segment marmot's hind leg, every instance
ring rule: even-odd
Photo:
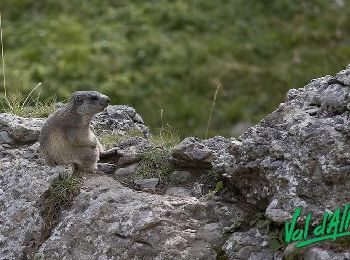
[[[78,148],[75,156],[77,157],[75,163],[73,164],[75,168],[73,169],[75,170],[83,172],[87,172],[92,173],[97,170],[97,162],[99,159],[99,151],[95,148],[90,148],[88,147],[84,148]]]

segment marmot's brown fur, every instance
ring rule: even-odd
[[[73,93],[67,104],[62,108],[58,110],[48,118],[42,127],[39,140],[42,153],[48,165],[72,164],[75,170],[92,172],[97,170],[97,162],[103,150],[101,145],[92,130],[91,123],[92,117],[96,114],[103,111],[107,106],[109,102],[109,98],[96,91],[78,91]]]

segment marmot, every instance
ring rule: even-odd
[[[74,170],[89,172],[93,172],[97,170],[97,163],[100,155],[103,151],[102,147],[92,130],[91,121],[93,116],[98,113],[103,111],[108,105],[110,100],[107,96],[95,91],[75,91],[66,105],[58,110],[47,119],[42,128],[39,139],[41,151],[46,161],[50,165],[69,164],[73,165]]]

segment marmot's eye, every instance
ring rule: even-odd
[[[90,97],[91,102],[92,101],[94,101],[98,100],[98,97],[97,96],[94,96]]]

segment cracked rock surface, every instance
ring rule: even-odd
[[[44,119],[22,118],[7,114],[0,115],[0,259],[29,259],[36,252],[46,259],[109,259],[282,259],[282,255],[294,254],[293,247],[279,244],[273,250],[270,245],[280,234],[284,222],[290,219],[296,207],[302,207],[302,217],[312,211],[312,222],[319,219],[327,211],[332,211],[350,201],[350,95],[350,66],[334,76],[327,76],[313,80],[303,88],[290,90],[285,101],[273,112],[238,138],[213,137],[204,141],[190,136],[172,149],[170,161],[175,168],[169,176],[177,183],[175,187],[164,187],[165,194],[154,194],[125,187],[115,179],[117,175],[132,175],[143,151],[152,147],[146,138],[134,137],[119,142],[114,146],[119,150],[112,164],[103,164],[114,174],[85,176],[80,193],[74,199],[71,207],[60,213],[58,223],[45,241],[41,241],[41,231],[44,225],[38,201],[60,174],[70,174],[69,168],[45,166],[37,152],[37,137]],[[135,129],[148,136],[149,130],[134,109],[126,106],[109,106],[106,111],[96,116],[93,123],[98,134],[106,131],[124,135]],[[303,249],[298,256],[304,259],[349,259],[350,249],[348,245],[337,246],[333,240]],[[261,223],[270,223],[274,233],[261,227]],[[260,216],[255,221],[253,214]]]
[[[199,200],[193,197],[177,197],[156,195],[133,191],[107,176],[89,176],[82,188],[81,193],[77,196],[71,209],[63,214],[61,222],[53,232],[51,236],[41,247],[39,251],[45,254],[48,259],[190,259],[216,259],[216,253],[214,248],[222,243],[221,234],[224,222],[228,220],[223,211],[228,210],[238,213],[238,209],[232,206],[225,210],[221,206]]]

